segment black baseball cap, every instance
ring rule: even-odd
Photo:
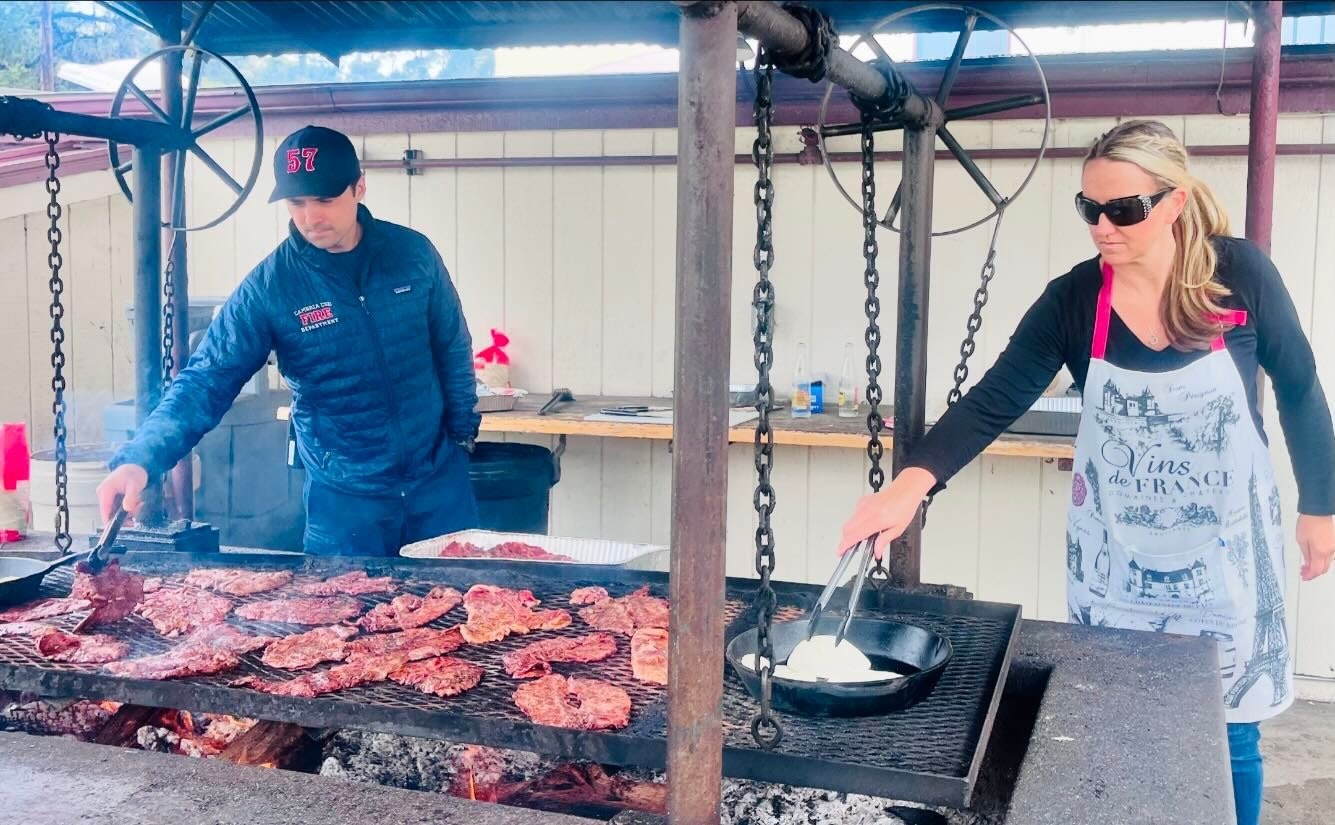
[[[309,125],[285,138],[276,151],[273,162],[276,185],[269,199],[270,203],[287,198],[302,197],[335,198],[358,181],[362,173],[356,150],[347,136],[335,130],[319,126]]]

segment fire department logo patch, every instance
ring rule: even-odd
[[[334,312],[331,302],[326,301],[320,303],[309,305],[294,312],[300,324],[300,331],[304,333],[338,323],[339,319]]]

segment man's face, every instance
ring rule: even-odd
[[[338,196],[330,198],[302,197],[284,199],[289,213],[297,229],[308,242],[320,249],[331,252],[347,252],[361,239],[357,219],[357,209],[365,194],[365,180],[364,176]]]

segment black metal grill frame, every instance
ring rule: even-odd
[[[311,699],[275,696],[226,686],[242,674],[280,680],[297,674],[263,666],[257,654],[244,657],[241,669],[217,676],[165,681],[126,679],[103,674],[97,666],[53,663],[39,657],[26,637],[0,638],[0,687],[57,696],[94,698],[270,719],[314,727],[342,727],[474,743],[605,763],[662,769],[666,761],[666,688],[637,682],[630,673],[628,640],[620,638],[617,656],[600,663],[555,665],[556,673],[604,679],[625,689],[633,702],[630,727],[616,732],[575,731],[532,724],[511,699],[518,681],[504,675],[500,655],[538,639],[591,631],[576,614],[571,628],[511,637],[492,645],[466,647],[454,654],[482,666],[486,672],[480,686],[458,697],[440,698],[386,681]],[[821,719],[782,715],[786,738],[773,752],[757,749],[748,730],[756,705],[731,671],[726,676],[723,710],[725,733],[724,771],[728,776],[959,807],[969,804],[1009,665],[1020,619],[1020,607],[889,591],[867,591],[858,613],[919,624],[950,637],[956,652],[932,695],[913,708],[891,715],[858,719]],[[656,595],[667,596],[667,574],[580,565],[515,562],[295,556],[286,554],[139,552],[125,555],[122,565],[149,575],[177,576],[197,567],[220,566],[291,570],[301,576],[324,577],[356,569],[405,581],[397,593],[357,596],[368,607],[406,591],[423,594],[435,585],[450,585],[462,591],[476,582],[533,590],[543,606],[574,610],[567,599],[573,588],[598,584],[619,596],[647,583]],[[146,620],[133,616],[102,631],[130,642],[132,657],[162,652],[178,642],[160,637]],[[728,639],[755,624],[749,606],[756,583],[743,579],[727,580]],[[797,618],[815,601],[819,587],[779,582],[777,620]],[[242,629],[269,635],[285,635],[307,629],[301,626],[242,621],[233,616],[228,620]],[[43,596],[68,594],[69,572],[49,575]],[[430,625],[445,628],[463,621],[466,615],[461,606]],[[236,599],[238,604],[286,595],[281,591]],[[51,621],[69,627],[77,616]]]

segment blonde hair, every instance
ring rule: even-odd
[[[1187,195],[1183,211],[1173,226],[1176,249],[1172,273],[1161,304],[1161,318],[1170,341],[1178,349],[1203,349],[1231,325],[1220,320],[1225,311],[1220,302],[1231,293],[1216,277],[1217,257],[1213,238],[1231,234],[1229,219],[1210,188],[1190,173],[1187,149],[1168,126],[1156,121],[1133,120],[1122,123],[1104,134],[1092,145],[1085,158],[1085,164],[1097,158],[1132,163],[1158,181],[1162,188],[1183,189]]]

